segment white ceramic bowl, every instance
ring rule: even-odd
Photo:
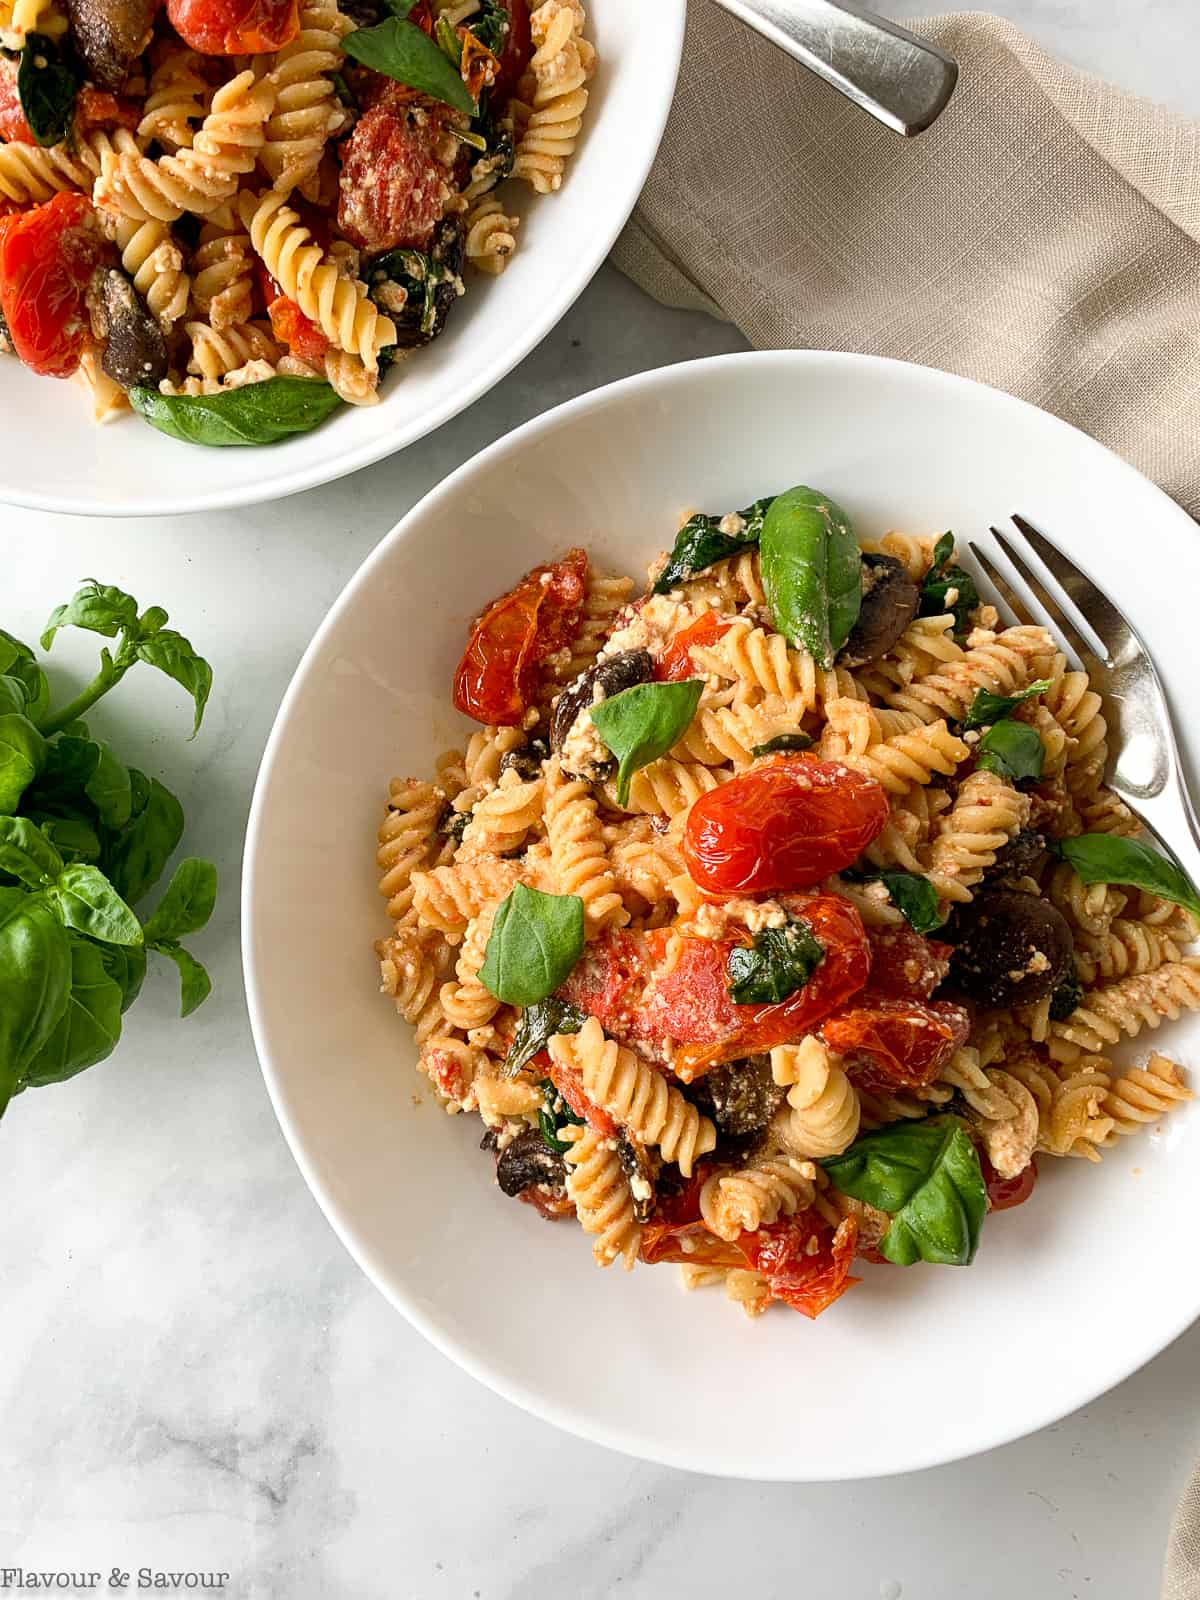
[[[684,0],[596,0],[587,11],[599,58],[582,137],[559,193],[539,198],[523,183],[510,183],[504,192],[522,218],[516,254],[500,279],[470,273],[467,296],[456,306],[443,336],[411,357],[383,383],[381,404],[367,408],[344,407],[310,434],[269,448],[202,449],[178,443],[128,415],[98,428],[77,385],[39,378],[10,359],[0,373],[4,427],[0,431],[0,499],[40,509],[101,516],[165,514],[246,505],[313,487],[363,467],[415,441],[457,414],[500,380],[546,336],[598,270],[635,203],[660,141],[678,74],[685,13]]]
[[[599,1272],[575,1227],[549,1225],[496,1190],[476,1118],[446,1118],[420,1090],[410,1035],[379,990],[370,942],[386,928],[375,886],[373,840],[389,775],[430,773],[433,756],[467,731],[449,707],[449,684],[470,615],[547,554],[584,541],[603,562],[636,574],[671,537],[681,508],[729,509],[799,480],[820,485],[849,510],[860,532],[952,529],[969,536],[1016,509],[1042,523],[1111,588],[1181,695],[1194,680],[1195,620],[1185,598],[1200,593],[1200,540],[1186,515],[1128,466],[1073,428],[999,392],[923,368],[855,356],[783,351],[716,358],[637,376],[549,412],[468,462],[407,515],[345,589],[298,668],[267,748],[250,820],[244,886],[244,955],[251,1016],[267,1084],[298,1163],[342,1240],[382,1290],[443,1351],[509,1399],[588,1438],[670,1464],[722,1474],[797,1480],[868,1476],[924,1467],[996,1445],[1054,1420],[1131,1374],[1198,1315],[1200,1284],[1169,1222],[1200,1210],[1200,1107],[1187,1107],[1160,1133],[1128,1141],[1097,1168],[1048,1160],[1031,1203],[991,1218],[971,1269],[864,1267],[865,1281],[814,1324],[779,1310],[752,1324],[715,1293],[683,1295],[674,1268]],[[1172,1048],[1200,1066],[1200,1026],[1186,1021],[1164,1029]]]

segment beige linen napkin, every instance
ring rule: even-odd
[[[953,54],[962,68],[955,96],[935,126],[915,141],[896,138],[708,0],[690,0],[681,76],[662,146],[633,217],[613,250],[617,265],[663,303],[708,311],[736,323],[756,346],[866,351],[923,363],[985,381],[1045,407],[1101,440],[1158,482],[1194,515],[1200,515],[1200,126],[1055,61],[1008,23],[982,14],[951,14],[907,25]]]
[[[1200,1595],[1200,1466],[1193,1474],[1176,1511],[1168,1543],[1161,1600],[1197,1600]]]

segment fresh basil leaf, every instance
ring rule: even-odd
[[[72,53],[47,36],[32,33],[26,35],[17,74],[17,90],[21,111],[37,145],[47,147],[64,142],[73,130],[76,96],[82,80],[82,72]]]
[[[43,650],[50,651],[57,632],[64,626],[74,626],[111,638],[124,631],[135,627],[138,619],[137,602],[132,596],[114,586],[100,584],[93,578],[84,582],[70,601],[55,608],[47,622],[40,641]]]
[[[515,1076],[537,1053],[545,1048],[550,1038],[556,1034],[578,1033],[588,1017],[579,1007],[550,995],[545,999],[525,1008],[519,1020],[512,1043],[504,1062],[506,1076]]]
[[[27,716],[10,713],[0,716],[0,814],[11,814],[15,812],[24,794],[39,773],[45,760],[46,743]]]
[[[0,677],[0,715],[16,714],[26,715],[28,700],[25,688],[18,678],[3,673]]]
[[[1046,692],[1051,686],[1050,680],[1036,680],[1019,692],[1010,696],[997,695],[985,689],[978,689],[961,727],[966,730],[993,724],[1007,717],[1021,703]]]
[[[399,20],[403,20],[408,17],[417,0],[383,0],[384,8],[393,16]]]
[[[751,747],[751,754],[755,759],[778,752],[810,750],[814,742],[813,737],[802,731],[778,735],[762,743]]]
[[[212,395],[166,396],[151,388],[135,387],[128,392],[132,408],[158,430],[189,444],[217,447],[269,445],[310,430],[326,419],[342,402],[334,389],[325,380],[281,376]],[[362,36],[362,30],[347,37],[347,43]]]
[[[503,52],[510,28],[509,14],[505,5],[494,0],[483,0],[480,10],[471,16],[467,25],[477,40],[499,59]]]
[[[27,1064],[34,1059],[52,1035],[66,1007],[71,983],[71,957],[68,936],[44,896],[16,888],[0,888],[0,1117],[18,1087]]]
[[[23,1077],[24,1086],[38,1087],[64,1081],[111,1055],[121,1035],[122,988],[108,973],[100,948],[77,936],[70,938],[71,984],[66,1007],[52,1034],[26,1067]]]
[[[212,685],[212,670],[208,663],[196,653],[188,640],[174,630],[163,629],[150,637],[139,640],[136,649],[138,658],[161,671],[185,688],[192,695],[195,709],[193,737],[199,729]]]
[[[1044,747],[1040,736],[1036,729],[1025,723],[1009,720],[1002,720],[992,725],[976,747],[976,765],[1014,782],[1041,777],[1044,759]]]
[[[30,647],[0,628],[0,671],[16,679],[23,687],[26,697],[24,713],[35,725],[39,725],[49,706],[49,685],[44,672],[38,664]]]
[[[39,888],[56,877],[63,867],[63,860],[58,850],[44,832],[29,819],[10,816],[0,816],[0,871],[18,879],[32,889]]]
[[[211,980],[204,966],[179,943],[171,940],[159,940],[150,947],[175,963],[180,978],[181,1002],[180,1016],[185,1018],[197,1009],[211,992]]]
[[[592,706],[589,713],[603,743],[618,760],[617,788],[619,805],[628,804],[630,782],[633,773],[667,753],[687,729],[693,719],[704,685],[700,678],[681,682],[637,684]]]
[[[67,734],[61,734],[46,743],[44,760],[37,777],[28,790],[23,803],[25,809],[36,807],[57,811],[67,808],[76,809],[87,797],[87,787],[96,774],[100,759],[100,747],[92,740]]]
[[[784,1000],[805,984],[823,959],[824,949],[803,919],[793,919],[781,928],[764,928],[753,934],[751,946],[735,946],[728,955],[726,966],[730,997],[737,1004],[775,1004]]]
[[[151,606],[140,616],[138,630],[139,638],[144,639],[161,631],[169,619],[169,615],[163,607]]]
[[[491,993],[505,1003],[528,1007],[552,994],[564,982],[582,953],[584,938],[584,907],[579,896],[547,894],[518,883],[498,908],[478,978]]]
[[[144,924],[144,936],[147,943],[154,944],[163,940],[175,940],[186,934],[197,931],[207,924],[214,908],[217,888],[217,870],[212,862],[196,858],[187,858],[178,865],[157,908]]]
[[[558,1136],[560,1129],[567,1125],[582,1125],[585,1119],[574,1112],[558,1092],[552,1081],[543,1079],[539,1085],[543,1095],[543,1104],[538,1113],[539,1127],[543,1141],[555,1154],[563,1155],[572,1147]]]
[[[1102,833],[1086,833],[1058,841],[1055,847],[1058,854],[1071,865],[1085,884],[1110,883],[1134,887],[1183,906],[1200,917],[1200,894],[1193,883],[1175,863],[1140,841]]]
[[[970,613],[981,601],[972,575],[960,566],[952,563],[954,548],[953,534],[948,532],[940,537],[935,546],[931,567],[923,580],[919,609],[921,616],[952,614],[954,618],[954,633],[960,636],[966,632]],[[951,591],[956,591],[952,600]]]
[[[844,644],[858,616],[862,594],[861,552],[845,512],[825,494],[800,485],[776,497],[764,520],[760,549],[761,579],[776,627],[795,646],[805,648],[822,668],[832,667],[834,655]]]
[[[1049,1005],[1049,1020],[1054,1021],[1066,1021],[1083,1001],[1084,988],[1074,961],[1051,993]]]
[[[84,793],[94,807],[101,822],[112,828],[122,828],[130,819],[132,808],[131,780],[128,769],[107,744],[98,741],[93,744],[97,754],[95,769],[84,786]]]
[[[943,926],[945,918],[940,911],[937,891],[930,879],[897,869],[884,869],[877,875],[888,890],[890,901],[902,914],[916,933],[925,935]]]
[[[863,1135],[843,1154],[821,1162],[833,1185],[845,1194],[891,1214],[893,1220],[879,1247],[892,1262],[906,1266],[920,1260],[949,1265],[968,1265],[976,1254],[987,1203],[985,1187],[975,1146],[962,1123],[955,1117],[939,1116],[917,1121],[891,1124]]]
[[[96,830],[87,819],[81,816],[73,817],[62,817],[39,812],[27,813],[30,821],[36,822],[55,847],[65,862],[75,861],[98,862],[101,854],[101,844]]]
[[[344,53],[381,74],[418,90],[473,117],[478,108],[465,87],[460,73],[434,41],[412,22],[392,16],[374,27],[355,30],[341,41]]]
[[[139,996],[146,972],[147,960],[144,946],[129,946],[101,945],[96,947],[99,951],[106,971],[122,991],[121,1012],[126,1012]]]
[[[61,870],[54,885],[47,890],[47,897],[66,926],[101,942],[117,945],[140,945],[143,939],[142,928],[136,916],[97,867],[84,863],[75,863]]]
[[[667,562],[655,580],[652,593],[661,594],[693,578],[699,573],[721,560],[758,545],[761,538],[764,519],[774,497],[768,497],[755,502],[738,514],[745,525],[738,533],[723,533],[719,525],[725,518],[700,514],[691,516],[679,531]]]
[[[131,768],[132,815],[125,827],[107,837],[101,865],[117,893],[130,905],[136,905],[158,880],[181,838],[184,824],[183,813],[178,801],[162,784]]]

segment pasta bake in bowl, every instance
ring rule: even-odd
[[[0,498],[41,508],[104,515],[212,509],[279,497],[327,481],[403,447],[457,413],[503,377],[549,331],[598,268],[631,209],[655,153],[671,100],[682,46],[683,0],[637,9],[630,0],[589,8],[570,0],[168,0],[0,0],[0,371],[10,423],[0,441]]]
[[[1057,1418],[1126,1376],[1196,1317],[1200,1302],[1163,1219],[1188,1214],[1200,1191],[1190,1073],[1200,1040],[1193,888],[1137,838],[1136,820],[1103,780],[1117,729],[1085,676],[1042,627],[1006,623],[963,550],[1020,494],[1147,636],[1169,687],[1188,682],[1188,630],[1160,584],[1200,578],[1191,522],[1155,488],[1092,441],[1034,408],[965,380],[877,358],[781,351],[719,358],[632,378],[541,417],[461,468],[406,517],[348,585],[301,663],[272,733],[251,813],[244,884],[245,964],[253,1027],[269,1090],[302,1170],[345,1244],[387,1295],[438,1347],[513,1401],[597,1441],[686,1468],[762,1478],[829,1479],[910,1470],[985,1449]],[[1089,838],[1110,864],[1104,882],[1082,863]],[[549,1316],[571,1321],[547,1359]],[[1129,528],[1140,529],[1145,561],[1128,562]]]

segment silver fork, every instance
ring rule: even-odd
[[[1023,594],[985,552],[968,541],[966,545],[1017,622],[1046,626],[1064,651],[1088,672],[1093,687],[1101,694],[1109,727],[1109,765],[1105,781],[1123,797],[1160,847],[1195,881],[1200,860],[1200,824],[1185,776],[1162,682],[1144,642],[1116,606],[1052,541],[1019,514],[1011,516],[1021,540],[993,526],[990,531],[1032,598]],[[1183,861],[1170,840],[1190,841],[1191,866]],[[1096,650],[1077,625],[1076,618],[1090,631],[1103,654]],[[1030,561],[1025,546],[1039,559],[1045,575]]]

